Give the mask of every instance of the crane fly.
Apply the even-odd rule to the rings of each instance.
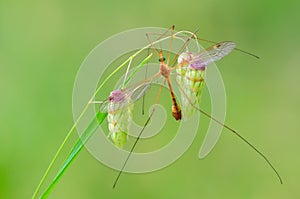
[[[163,56],[162,51],[160,51],[160,56],[159,60],[160,64],[160,71],[149,79],[139,83],[136,86],[132,86],[128,88],[115,90],[111,92],[109,98],[103,102],[98,102],[101,103],[100,110],[102,112],[107,112],[108,114],[107,118],[108,118],[109,135],[117,147],[122,148],[127,141],[128,131],[130,122],[132,119],[133,103],[142,97],[150,87],[151,80],[158,76],[162,76],[168,84],[172,100],[172,113],[173,117],[177,120],[181,120],[182,116],[180,107],[176,99],[172,86],[170,79],[171,68],[170,68],[164,63],[165,59]]]
[[[163,56],[163,54],[161,50],[159,53],[160,71],[158,74],[161,74],[165,79],[169,87],[170,92],[172,100],[172,113],[173,117],[177,120],[181,120],[182,116],[180,107],[177,102],[172,86],[170,78],[171,71],[172,69],[166,64],[164,63],[165,59]]]
[[[258,150],[255,146],[248,141],[232,128],[213,117],[198,107],[200,102],[205,80],[205,70],[207,66],[223,58],[235,49],[249,55],[256,56],[240,49],[237,49],[235,43],[231,41],[226,41],[218,43],[212,42],[215,44],[205,49],[196,53],[190,51],[182,52],[192,38],[198,39],[193,33],[185,42],[178,53],[175,57],[177,60],[177,65],[170,67],[168,64],[170,60],[170,53],[168,54],[167,63],[163,55],[163,50],[157,51],[152,44],[154,51],[159,55],[159,72],[144,81],[139,83],[135,86],[111,92],[110,96],[100,107],[100,112],[105,111],[109,113],[108,119],[111,136],[116,146],[122,147],[126,142],[129,122],[132,118],[133,103],[137,100],[144,96],[150,85],[155,77],[163,77],[164,82],[167,82],[171,96],[172,104],[172,116],[178,121],[185,117],[193,115],[187,110],[182,113],[174,93],[171,81],[171,75],[174,70],[176,71],[176,77],[175,81],[180,90],[184,109],[191,109],[196,110],[213,120],[237,136],[248,145],[263,158],[276,174],[281,184],[283,183],[281,177],[275,168],[263,153]],[[113,184],[114,189],[137,143],[150,120],[155,110],[155,106],[158,102],[159,97],[163,87],[161,86],[151,113],[148,118],[134,143],[131,148],[128,155]],[[170,45],[171,49],[174,31],[174,26],[172,26],[172,35]],[[151,45],[151,41],[147,34],[147,38]],[[175,63],[174,60],[170,63]]]

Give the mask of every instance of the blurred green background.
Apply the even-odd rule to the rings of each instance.
[[[300,93],[298,77],[300,72],[299,61],[300,50],[298,45],[300,41],[299,12],[300,3],[296,1],[240,1],[236,0],[220,1],[132,1],[56,1],[8,1],[0,0],[0,85],[1,91],[0,108],[0,198],[30,198],[49,163],[72,124],[72,90],[77,70],[88,53],[99,43],[114,34],[128,29],[147,26],[166,27],[175,24],[177,30],[194,30],[199,27],[199,36],[217,41],[228,40],[236,41],[240,48],[251,51],[262,57],[259,61],[236,52],[232,54],[218,64],[224,79],[227,93],[227,123],[237,129],[267,155],[275,165],[284,179],[284,184],[280,186],[274,174],[261,158],[235,137],[224,131],[217,145],[211,154],[203,160],[198,159],[198,151],[204,135],[199,134],[191,147],[177,162],[158,172],[136,175],[124,173],[116,190],[110,188],[117,172],[99,163],[84,149],[67,171],[49,198],[282,198],[300,198],[299,185],[300,172],[299,147],[298,141],[300,137],[299,112]],[[76,139],[76,133],[71,139]]]

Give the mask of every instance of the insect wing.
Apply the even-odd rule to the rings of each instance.
[[[108,112],[108,108],[109,104],[110,103],[108,99],[107,99],[101,103],[100,108],[99,108],[101,113],[107,113]]]
[[[135,102],[136,101],[145,95],[145,94],[149,89],[151,85],[151,83],[149,82],[145,82],[147,83],[144,83],[140,85],[133,90],[130,99],[131,97],[132,102]]]
[[[143,96],[144,96],[147,91],[148,91],[150,87],[150,83],[148,82],[139,85],[133,88],[132,87],[125,89],[119,90],[123,96],[122,99],[123,100],[113,102],[113,101],[108,99],[103,102],[100,106],[100,112],[103,112],[116,111],[125,107],[133,103],[139,99]]]
[[[217,61],[221,59],[227,55],[236,47],[235,43],[230,41],[225,41],[227,42],[222,42],[214,45],[210,47],[196,55],[195,56],[191,62],[192,63],[202,62],[205,66],[206,66],[211,63]]]

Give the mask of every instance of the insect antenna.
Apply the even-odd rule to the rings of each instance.
[[[213,120],[222,126],[227,129],[231,132],[236,135],[243,141],[247,144],[256,152],[263,158],[276,174],[280,182],[280,184],[283,184],[283,181],[279,173],[272,164],[267,157],[252,144],[240,134],[235,130],[227,125],[221,122],[206,112],[199,108],[193,104],[176,79],[174,78],[175,81],[181,91],[189,102],[191,106],[192,106],[201,113],[208,117],[209,118]]]
[[[238,48],[234,48],[234,49],[243,53],[251,56],[255,58],[260,59],[260,57],[254,54],[243,50]]]

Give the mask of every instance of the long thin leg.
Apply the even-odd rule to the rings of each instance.
[[[188,37],[186,41],[179,50],[176,55],[171,62],[170,66],[173,66],[175,63],[178,57],[183,51],[192,39],[194,34],[197,34],[195,33],[199,30],[196,30],[192,35]]]
[[[154,47],[152,40],[150,38],[148,33],[146,33],[146,35],[147,39],[151,46],[151,47],[158,56],[159,54],[158,50]]]
[[[168,52],[167,61],[167,66],[169,63],[172,50],[172,46],[174,35],[174,30],[175,26],[173,25],[171,28],[172,34],[170,40],[170,48]]]
[[[172,43],[174,32],[174,30],[175,26],[173,25],[167,29],[164,33],[160,34],[158,38],[156,38],[156,41],[160,39],[164,36],[171,30],[172,30],[172,34],[170,44],[170,50],[168,54],[168,61],[170,58],[170,52],[172,48]],[[149,43],[154,51],[158,54],[159,54],[158,50],[154,47],[153,43],[149,35],[152,33],[146,33],[146,36]],[[142,115],[144,115],[144,108],[145,100],[145,96],[143,96],[142,105]],[[148,67],[147,69],[148,65],[146,68],[145,79],[147,78],[147,73]],[[149,47],[148,49],[148,55],[149,53]]]
[[[170,50],[168,54],[167,63],[167,65],[171,66],[173,66],[175,63],[180,53],[186,48],[189,43],[193,38],[197,38],[196,35],[195,35],[198,30],[197,30],[188,37],[180,49],[177,53],[176,55],[172,60],[170,65],[169,65],[170,59],[170,55],[172,47],[172,45],[175,33],[174,35],[174,31],[175,26],[173,25],[166,31],[162,34],[156,33],[146,33],[146,36],[148,41],[153,49],[156,53],[158,56],[159,54],[158,50],[154,47],[153,42],[151,40],[149,35],[152,34],[156,34],[160,36],[157,39],[157,40],[161,38],[166,35],[166,34],[171,28],[172,32],[170,39]],[[176,37],[178,37],[177,34]]]
[[[151,112],[148,118],[139,134],[132,147],[124,163],[115,180],[113,186],[113,188],[115,188],[120,177],[123,172],[124,169],[132,153],[135,148],[137,143],[141,136],[144,130],[148,124],[154,112],[155,112],[156,106],[158,102],[163,86],[160,86],[160,89],[158,95],[157,95],[155,103]]]
[[[221,122],[209,114],[204,111],[193,104],[178,82],[174,77],[174,79],[175,81],[181,91],[192,106],[197,110],[209,118],[213,120],[230,131],[231,132],[238,136],[239,138],[247,144],[263,158],[276,174],[281,184],[283,184],[283,181],[280,175],[273,165],[272,164],[264,154],[260,151],[252,144],[246,139],[242,136],[236,131],[232,128],[225,124]]]
[[[236,48],[233,49],[235,50],[245,54],[253,57],[257,59],[261,59],[260,58],[259,56],[247,51],[236,47]],[[202,38],[197,37],[196,39],[200,41],[203,41],[208,43],[217,44],[218,42]],[[176,37],[181,38],[186,38],[191,36],[186,36],[188,35],[184,36],[176,35]],[[152,33],[150,34],[155,34],[160,35],[160,33]],[[195,39],[194,35],[192,38]]]
[[[150,34],[152,33],[146,33],[146,36],[148,41],[152,48],[156,53],[158,56],[159,54],[158,50],[154,47],[153,42],[150,37]],[[155,41],[157,41],[167,34],[168,33],[170,29],[174,30],[174,25],[171,26],[171,27],[167,29],[164,33],[160,34],[161,35],[157,38],[156,39]]]
[[[142,101],[142,115],[144,115],[144,111],[145,101],[145,96],[143,96]],[[149,61],[148,59],[146,66],[145,77],[143,78],[147,79],[148,71]],[[149,47],[147,50],[147,54],[149,55]]]

